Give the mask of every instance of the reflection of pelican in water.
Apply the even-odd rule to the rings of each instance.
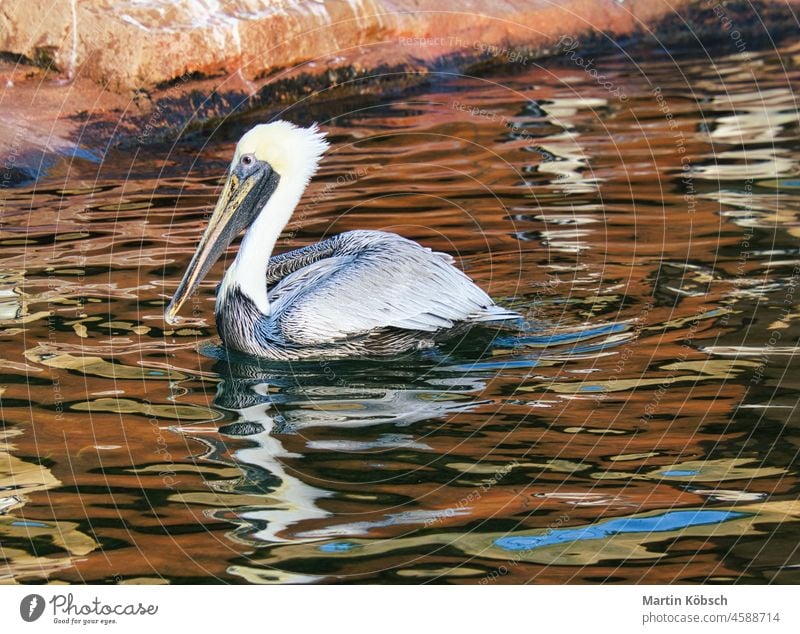
[[[170,322],[224,250],[241,231],[247,231],[235,260],[224,276],[217,295],[216,318],[220,336],[228,348],[272,359],[292,359],[392,354],[427,347],[476,323],[515,319],[521,316],[495,305],[488,295],[452,264],[452,258],[394,234],[377,231],[351,231],[273,258],[271,253],[328,145],[316,127],[305,129],[280,121],[257,126],[245,134],[237,145],[227,181],[198,248],[165,315]]]
[[[451,418],[492,402],[480,398],[488,382],[503,368],[526,372],[535,367],[564,363],[570,356],[605,355],[610,347],[620,345],[630,325],[608,324],[561,333],[521,336],[515,334],[499,342],[492,332],[460,342],[456,349],[430,351],[404,359],[307,361],[285,364],[232,353],[212,345],[203,352],[217,361],[215,369],[220,378],[214,406],[235,413],[236,420],[218,430],[227,437],[247,438],[251,445],[231,452],[230,442],[209,436],[194,438],[212,448],[207,458],[230,464],[231,456],[242,477],[209,483],[218,494],[208,503],[218,505],[222,499],[227,509],[213,513],[219,519],[239,524],[233,538],[252,545],[287,541],[300,542],[323,540],[335,534],[363,535],[373,528],[393,524],[422,525],[440,511],[423,508],[387,508],[383,515],[373,513],[368,521],[327,509],[324,500],[336,498],[338,508],[352,491],[347,490],[352,481],[334,476],[343,461],[353,463],[358,474],[374,472],[379,480],[387,475],[372,463],[391,451],[394,459],[408,461],[410,470],[440,455],[421,431],[429,432],[432,425],[448,426]],[[355,491],[363,501],[380,494],[358,479]],[[482,356],[489,346],[519,351],[515,356]],[[328,486],[326,477],[337,481]]]
[[[329,365],[326,372],[299,364],[290,369],[265,368],[229,360],[217,364],[222,377],[215,400],[215,406],[238,413],[238,420],[220,429],[223,434],[246,438],[254,443],[233,453],[235,462],[246,476],[233,482],[221,483],[215,488],[242,495],[243,504],[224,513],[229,520],[232,512],[240,525],[235,537],[250,544],[306,540],[310,530],[319,529],[319,522],[333,515],[319,506],[319,500],[333,496],[333,492],[321,487],[318,477],[311,478],[313,485],[303,480],[303,456],[284,447],[281,437],[314,427],[327,427],[331,430],[393,425],[402,429],[403,433],[381,433],[374,440],[354,439],[347,437],[307,441],[306,446],[315,455],[307,461],[309,470],[321,455],[362,455],[397,448],[418,451],[430,450],[423,440],[414,438],[412,426],[416,422],[446,419],[449,415],[470,410],[481,403],[469,395],[485,388],[480,380],[463,376],[462,371],[449,373],[439,368],[425,376],[410,368],[405,378],[403,368],[386,364],[364,364],[360,367]],[[331,387],[330,371],[346,379],[347,386]],[[221,460],[225,452],[219,450],[216,457]]]

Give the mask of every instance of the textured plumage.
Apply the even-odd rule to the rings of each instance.
[[[500,308],[462,272],[451,264],[452,258],[394,234],[375,231],[351,231],[310,246],[271,259],[267,270],[269,315],[262,315],[239,289],[229,289],[220,294],[216,312],[217,324],[224,342],[235,349],[259,356],[290,359],[312,356],[339,356],[353,354],[390,354],[431,345],[458,325],[517,318],[517,314]]]
[[[202,274],[220,247],[210,243],[209,236],[223,234],[228,242],[225,223],[236,224],[236,210],[231,206],[263,205],[257,216],[251,211],[238,212],[253,217],[234,263],[228,270],[218,290],[216,316],[218,329],[225,346],[253,355],[276,359],[394,354],[427,347],[474,324],[520,318],[518,314],[499,307],[455,265],[450,256],[433,251],[395,234],[377,231],[351,231],[301,249],[273,257],[268,257],[310,178],[326,145],[316,128],[303,129],[281,122],[255,127],[240,141],[231,169],[231,177],[190,268],[166,315],[174,315],[192,285]]]

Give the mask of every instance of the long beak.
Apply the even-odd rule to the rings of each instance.
[[[259,177],[250,177],[241,181],[235,173],[231,173],[218,200],[206,230],[177,290],[165,312],[165,321],[170,324],[175,324],[177,314],[182,306],[193,293],[213,265],[238,234],[246,227],[253,215],[253,209],[245,209],[245,206],[252,206],[256,201],[248,195],[258,181]]]

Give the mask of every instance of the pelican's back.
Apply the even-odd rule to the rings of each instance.
[[[271,318],[282,338],[294,345],[309,346],[323,345],[360,337],[388,329],[421,333],[433,333],[452,328],[458,323],[519,318],[518,314],[499,308],[484,291],[452,264],[452,257],[431,250],[395,234],[377,231],[351,231],[334,237],[316,246],[317,251],[327,255],[287,275],[270,292]]]

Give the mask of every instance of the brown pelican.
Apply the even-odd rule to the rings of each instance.
[[[350,231],[303,248],[271,257],[274,248],[329,144],[316,125],[303,129],[283,120],[251,128],[238,142],[226,182],[201,241],[178,288],[164,315],[167,322],[174,323],[178,311],[237,234],[246,231],[237,255],[218,288],[215,314],[219,333],[226,347],[255,356],[284,360],[359,355],[388,355],[426,347],[475,323],[518,319],[521,315],[497,306],[484,291],[452,264],[454,259],[392,233],[362,230]]]

